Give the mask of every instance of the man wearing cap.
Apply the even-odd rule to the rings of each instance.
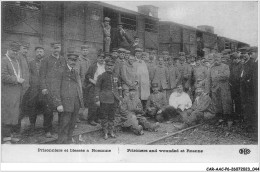
[[[42,61],[44,57],[44,49],[42,46],[38,46],[36,47],[35,48],[35,54],[36,54],[35,58],[31,61],[29,62],[30,80],[30,86],[28,90],[24,96],[24,99],[27,101],[24,101],[24,107],[23,111],[29,115],[30,125],[31,132],[32,131],[34,131],[35,127],[36,119],[38,114],[43,113],[43,110],[46,104],[45,103],[43,98],[43,94],[41,93],[40,84],[41,83],[40,80],[39,72]]]
[[[22,85],[25,80],[22,78],[21,74],[21,70],[18,57],[18,53],[20,49],[20,44],[16,42],[11,42],[8,47],[6,55],[2,57],[1,62],[1,78],[2,82],[1,103],[1,115],[2,137],[2,141],[5,143],[10,143],[10,141],[15,141],[13,142],[20,141],[12,134],[16,132],[17,132],[18,123],[20,111],[20,104],[22,93]]]
[[[149,72],[146,64],[141,58],[141,57],[143,50],[139,48],[138,47],[135,51],[135,56],[137,60],[137,61],[134,62],[134,67],[135,67],[138,78],[138,85],[139,87],[138,94],[143,106],[143,107],[147,107],[145,105],[148,98],[150,94],[150,85]]]
[[[84,107],[82,91],[81,79],[77,70],[75,70],[79,56],[73,49],[70,49],[67,54],[67,65],[66,65],[62,74],[62,78],[60,84],[60,89],[58,94],[56,94],[56,98],[61,100],[59,105],[58,105],[57,109],[61,114],[60,118],[60,122],[58,132],[58,136],[57,143],[60,144],[64,144],[71,143],[72,141],[72,136],[76,121],[79,111],[79,109]]]
[[[52,43],[51,45],[53,49],[53,50],[52,54],[48,57],[44,58],[41,63],[40,70],[41,91],[47,104],[45,109],[44,110],[44,128],[46,135],[46,137],[52,137],[51,131],[52,131],[53,112],[57,110],[57,108],[60,104],[61,100],[55,95],[59,95],[62,76],[62,71],[63,73],[65,66],[66,68],[66,61],[64,57],[60,55],[61,51],[61,44],[59,43]],[[59,109],[58,113],[60,117],[60,112]]]
[[[187,94],[190,94],[191,86],[191,79],[192,69],[189,64],[186,63],[186,58],[184,54],[185,54],[184,52],[180,52],[180,62],[181,63],[177,64],[177,68],[179,69],[181,75],[181,79],[180,80],[184,87],[184,91],[187,92],[189,93]]]
[[[134,52],[135,54],[135,49],[138,48],[142,48],[141,44],[140,46],[140,41],[138,36],[134,36],[134,41],[131,41],[131,46],[130,44],[129,50],[131,51],[131,55],[135,55]]]
[[[120,71],[123,65],[126,61],[125,60],[125,56],[126,50],[123,48],[119,48],[118,51],[118,58],[115,62],[115,66],[114,69],[116,74],[120,76]]]
[[[157,83],[152,83],[152,88],[153,92],[152,93],[149,97],[146,106],[146,111],[147,115],[152,117],[156,118],[157,115],[162,112],[163,108],[167,106],[167,101],[165,95],[159,91],[159,84]]]
[[[207,76],[207,68],[201,64],[201,57],[198,57],[196,63],[197,64],[193,67],[192,74],[193,77],[192,78],[194,83],[193,86],[196,89],[199,83],[200,84],[205,84]]]
[[[20,110],[21,110],[20,114],[19,125],[21,125],[21,121],[24,116],[25,115],[23,111],[24,107],[23,108],[24,102],[25,104],[27,100],[23,98],[28,89],[30,85],[29,84],[30,75],[29,72],[29,63],[28,52],[30,45],[29,43],[25,42],[21,42],[20,47],[19,56],[18,54],[19,59],[18,59],[20,64],[21,72],[21,77],[25,80],[22,85],[22,92],[21,101],[22,99]]]
[[[179,83],[180,79],[181,76],[179,71],[177,67],[176,66],[171,63],[173,63],[172,60],[169,60],[168,71],[169,72],[168,87],[166,91],[166,93],[167,103],[169,100],[169,98],[173,91],[176,89],[177,83]]]
[[[102,53],[98,54],[97,61],[90,66],[87,73],[85,77],[85,83],[86,85],[85,92],[87,100],[88,108],[88,123],[93,126],[96,126],[99,118],[98,115],[98,108],[95,103],[95,88],[98,77],[105,72],[105,58],[104,53],[100,52]]]
[[[121,71],[120,73],[122,74],[121,77],[122,82],[123,96],[127,96],[126,95],[129,91],[130,87],[132,89],[136,89],[138,85],[138,79],[137,74],[133,65],[134,61],[134,56],[130,55],[130,56],[127,62],[122,66]]]
[[[169,65],[168,64],[169,56],[169,52],[167,51],[162,51],[162,55],[164,62],[165,66]]]
[[[77,67],[76,67],[79,73],[81,80],[83,91],[83,96],[84,96],[83,98],[85,107],[88,107],[87,102],[87,96],[86,98],[87,93],[85,93],[86,89],[85,80],[85,75],[86,75],[89,68],[91,64],[90,63],[89,57],[89,53],[91,46],[89,45],[82,45],[81,48],[81,55],[79,57],[78,64],[77,62]],[[84,117],[80,118],[83,119],[83,118]]]
[[[151,53],[148,58],[148,61],[146,63],[148,70],[149,74],[150,84],[151,86],[152,81],[154,78],[155,71],[156,67],[154,59],[155,57],[156,59],[155,55],[154,55]]]
[[[185,128],[189,126],[194,125],[199,122],[203,120],[208,120],[212,119],[215,115],[215,107],[210,97],[206,92],[205,94],[204,88],[205,87],[201,86],[197,88],[196,91],[197,96],[193,104],[190,109],[187,110],[182,112],[180,115],[181,115],[180,121],[178,122],[183,122],[183,125],[179,127],[184,128]]]
[[[209,83],[211,96],[214,103],[216,107],[216,114],[220,115],[222,115],[218,117],[223,118],[219,121],[222,122],[223,119],[229,122],[231,122],[232,104],[230,88],[229,84],[230,70],[228,66],[228,65],[221,63],[221,54],[209,54],[209,59],[215,59],[211,62],[212,64],[210,70],[209,76],[207,80]]]
[[[113,41],[113,47],[118,48],[128,48],[130,43],[131,43],[131,40],[130,39],[123,28],[123,23],[118,23],[118,27],[116,32],[113,36],[112,43]]]
[[[230,72],[230,80],[229,78],[231,93],[232,101],[235,107],[233,112],[235,113],[231,116],[235,119],[239,119],[239,120],[243,119],[241,117],[241,103],[240,86],[240,78],[242,70],[242,65],[240,57],[237,52],[236,54],[236,52],[231,55],[233,62],[231,63]]]
[[[122,98],[119,94],[119,90],[121,86],[119,82],[118,81],[118,77],[113,71],[115,61],[108,59],[107,58],[105,67],[106,71],[99,76],[95,86],[95,101],[96,105],[100,107],[100,114],[101,124],[104,134],[104,139],[108,139],[108,133],[113,138],[117,137],[114,133],[114,128],[115,112],[118,106],[121,102]]]
[[[110,48],[111,38],[110,39],[111,33],[110,34],[111,28],[110,24],[109,26],[110,18],[106,17],[105,17],[104,19],[104,23],[102,23],[103,30],[104,36],[104,48],[105,52],[110,52]]]
[[[132,53],[128,50],[125,50],[125,60],[127,61],[129,58],[131,54]]]
[[[125,96],[120,107],[120,113],[126,118],[124,123],[123,123],[122,127],[127,128],[125,127],[130,127],[131,131],[132,131],[137,135],[141,135],[145,133],[143,133],[143,129],[145,130],[152,131],[156,131],[159,126],[159,124],[158,123],[154,124],[147,121],[147,120],[144,116],[143,117],[144,113],[141,101],[140,100],[136,95],[136,90],[132,88],[129,90],[129,94],[126,95],[128,96]]]
[[[158,64],[155,69],[154,73],[154,77],[152,81],[152,83],[158,83],[159,85],[159,89],[165,96],[166,98],[166,90],[168,89],[169,77],[169,72],[167,68],[164,64],[164,61],[162,56],[160,56],[158,60],[159,60]]]
[[[251,128],[252,122],[252,116],[254,108],[253,105],[253,96],[254,98],[253,91],[253,85],[252,81],[253,77],[253,62],[250,58],[248,54],[243,54],[242,57],[244,61],[243,65],[242,66],[242,71],[240,76],[241,96],[242,111],[243,117],[245,121],[245,125],[250,128]]]

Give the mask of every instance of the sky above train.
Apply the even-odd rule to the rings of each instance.
[[[159,7],[159,19],[163,21],[172,21],[183,24],[195,27],[199,25],[209,25],[214,27],[214,32],[218,35],[237,40],[243,42],[248,43],[252,46],[256,46],[258,43],[258,5],[257,1],[249,1],[245,2],[241,1],[230,1],[226,2],[216,1],[202,1],[198,2],[194,1],[185,2],[175,1],[115,1],[104,1],[105,2],[117,6],[125,8],[130,10],[137,11],[137,6],[142,5],[153,5]]]

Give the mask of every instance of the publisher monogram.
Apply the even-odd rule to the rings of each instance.
[[[242,154],[247,155],[248,153],[249,155],[251,151],[250,150],[250,149],[245,148],[241,148],[240,150],[239,148],[239,153]]]

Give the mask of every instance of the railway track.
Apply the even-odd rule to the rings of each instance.
[[[172,130],[170,129],[174,128],[172,124],[161,124],[162,129],[157,132],[151,132],[145,131],[145,134],[141,136],[137,136],[132,133],[133,132],[126,131],[122,132],[120,125],[117,126],[117,133],[118,137],[116,139],[112,139],[104,140],[103,137],[102,129],[100,128],[89,131],[82,131],[74,132],[73,137],[75,141],[75,144],[134,144],[149,145],[153,145],[159,142],[161,142],[165,139],[169,138],[186,131],[194,129],[204,124],[200,124],[193,126],[180,130]],[[40,143],[42,144],[54,144],[57,138],[51,138],[52,139],[50,139]]]

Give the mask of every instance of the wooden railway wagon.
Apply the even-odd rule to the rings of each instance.
[[[7,45],[12,40],[29,42],[31,46],[29,53],[29,57],[34,57],[34,47],[40,44],[44,46],[48,56],[50,53],[50,42],[61,41],[63,49],[63,53],[65,53],[67,48],[71,46],[75,47],[79,50],[80,45],[87,43],[92,45],[93,49],[91,49],[91,59],[95,60],[95,50],[103,49],[103,32],[101,24],[104,17],[111,17],[111,29],[112,35],[115,31],[118,23],[122,22],[126,32],[131,39],[133,36],[138,35],[144,48],[147,50],[153,49],[157,50],[158,46],[158,18],[125,9],[100,2],[91,2],[81,1],[77,2],[69,1],[64,2],[38,1],[29,2],[17,1],[11,2],[2,2],[2,55],[6,52]]]
[[[224,37],[219,36],[218,39],[218,49],[220,52],[226,49],[230,49],[232,53],[233,52],[236,51],[240,48],[245,47],[249,47],[249,44],[244,43],[239,41]]]
[[[192,54],[196,55],[197,53],[196,31],[196,28],[176,23],[174,22],[163,21],[159,22],[159,50],[160,52],[165,51],[169,51],[170,55],[174,56],[174,57],[178,56],[179,52],[184,52],[187,54]]]

